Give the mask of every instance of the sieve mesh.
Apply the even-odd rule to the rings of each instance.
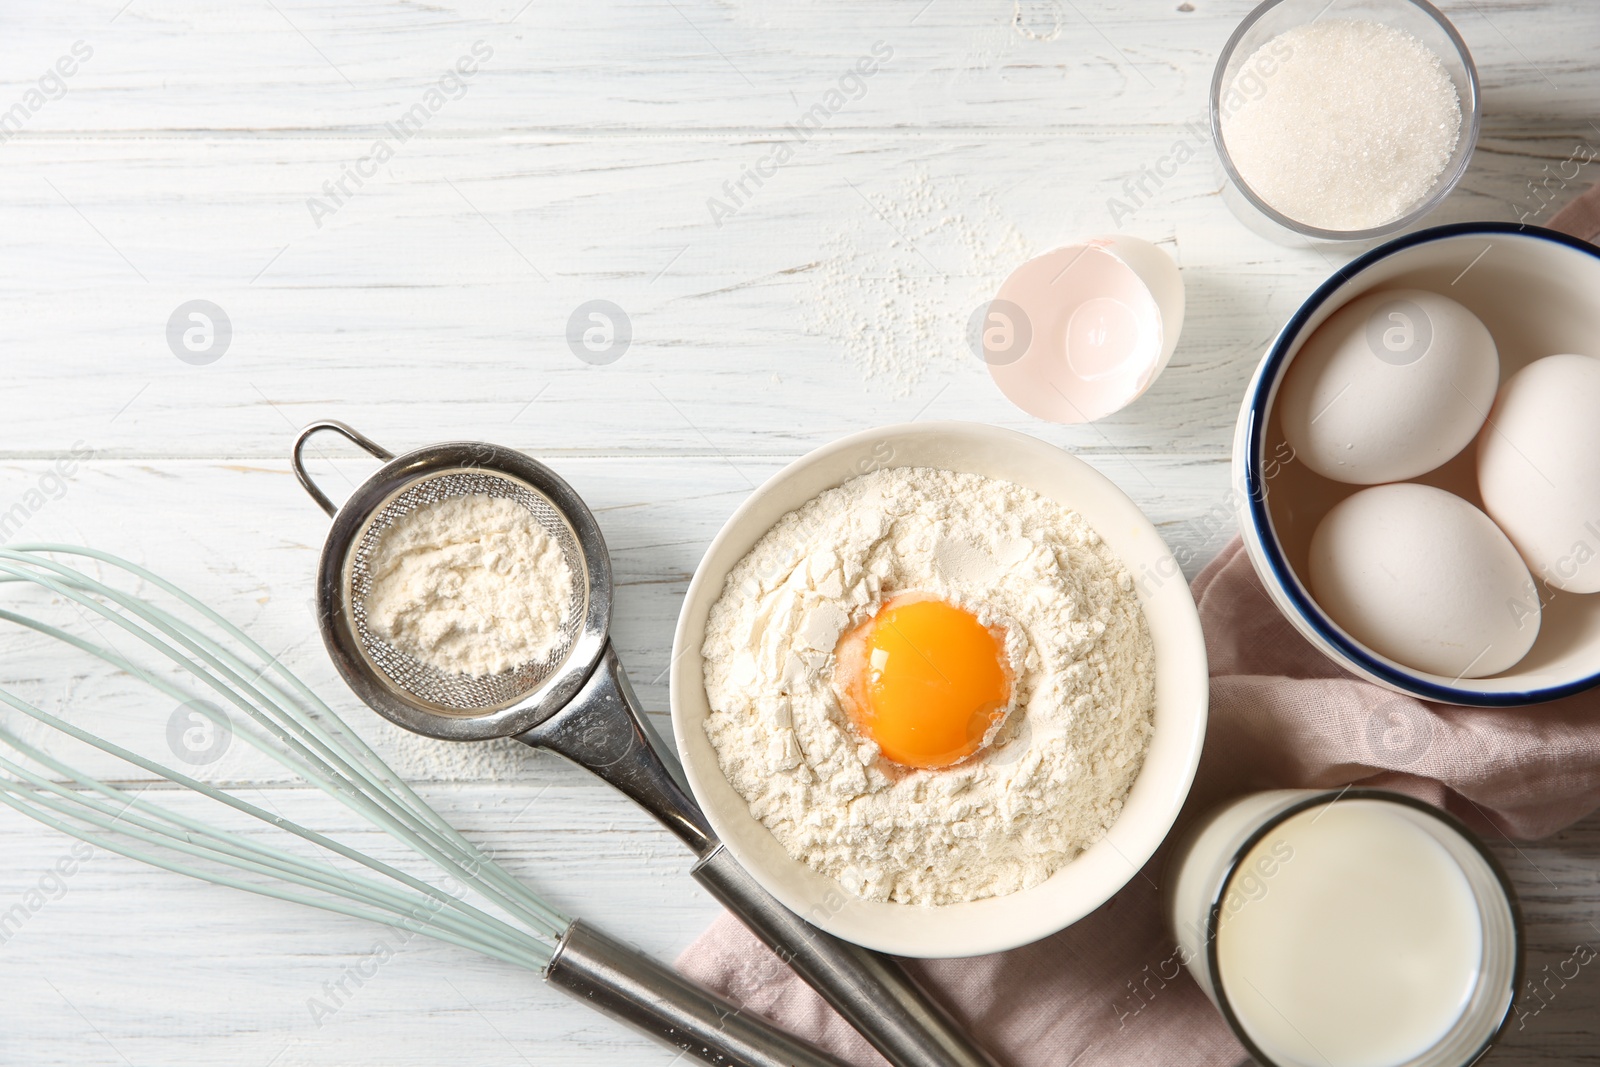
[[[589,571],[577,539],[557,507],[526,483],[507,476],[474,469],[457,469],[421,477],[377,509],[353,544],[345,569],[345,609],[364,654],[388,684],[405,696],[451,714],[473,714],[494,711],[520,701],[544,684],[565,663],[583,626],[588,600]],[[559,641],[546,660],[529,662],[492,676],[470,676],[449,673],[414,658],[368,630],[365,602],[373,584],[369,565],[385,532],[406,515],[426,505],[462,495],[483,495],[511,500],[526,508],[559,546],[574,576],[573,595]]]

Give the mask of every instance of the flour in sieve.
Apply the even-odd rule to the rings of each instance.
[[[1128,571],[1077,513],[1015,484],[945,470],[905,468],[876,471],[827,491],[782,518],[732,570],[708,620],[703,652],[710,712],[705,727],[727,779],[790,854],[864,898],[916,904],[944,904],[1012,893],[1041,882],[1103,836],[1117,817],[1143,761],[1152,729],[1155,661],[1149,632]],[[935,595],[1004,630],[1014,678],[1014,706],[990,748],[952,768],[919,771],[890,764],[852,725],[831,687],[838,637],[898,594]]]
[[[373,581],[365,602],[367,624],[374,634],[416,659],[449,673],[482,676],[547,659],[558,645],[571,610],[573,576],[561,548],[529,510],[512,500],[476,494],[446,497],[407,513],[381,534],[369,566]]]

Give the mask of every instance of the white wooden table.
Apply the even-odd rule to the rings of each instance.
[[[244,624],[416,778],[443,813],[491,845],[544,895],[669,959],[716,913],[689,880],[687,854],[625,802],[573,768],[509,747],[455,760],[374,720],[335,678],[316,636],[308,598],[325,520],[287,474],[291,431],[315,417],[344,418],[396,450],[448,438],[483,438],[523,448],[557,466],[599,514],[618,574],[614,636],[648,706],[662,713],[675,609],[706,542],[749,489],[793,456],[849,430],[916,418],[969,418],[1017,427],[1075,450],[1118,482],[1180,543],[1203,559],[1228,536],[1202,519],[1224,499],[1229,438],[1241,390],[1266,341],[1338,257],[1263,243],[1222,208],[1209,150],[1199,152],[1130,216],[1113,220],[1107,201],[1201,121],[1214,58],[1247,1],[937,0],[526,2],[11,0],[0,18],[0,499],[6,539],[83,541],[152,565]],[[307,1004],[372,950],[374,930],[98,856],[0,948],[0,1062],[7,1064],[666,1064],[671,1056],[500,965],[417,938],[319,1026]],[[1011,409],[964,346],[959,323],[1022,254],[1116,227],[1163,243],[1185,268],[1189,318],[1171,369],[1137,405],[1090,428],[1044,426]],[[1463,0],[1444,5],[1475,53],[1485,88],[1484,132],[1470,174],[1433,221],[1516,217],[1540,206],[1531,189],[1580,143],[1600,144],[1600,16],[1583,0]],[[1534,973],[1600,941],[1600,819],[1544,842],[1500,849],[1524,896]],[[1493,1056],[1503,1064],[1600,1062],[1600,970],[1587,966]],[[130,690],[73,655],[36,653],[0,634],[0,679],[52,707],[131,707]],[[68,841],[9,814],[0,818],[0,911],[34,888]],[[879,41],[892,53],[771,176],[728,194]],[[614,363],[584,362],[565,340],[569,315],[597,298],[625,309],[632,342]],[[168,317],[196,298],[224,309],[232,339],[211,363],[182,361],[168,342]],[[339,494],[372,464],[328,446],[319,471]],[[892,344],[919,357],[917,375],[869,375],[862,360]],[[266,779],[259,786],[285,813],[315,810],[319,798]],[[75,449],[93,453],[63,485],[47,472]],[[1558,208],[1576,189],[1548,186]]]

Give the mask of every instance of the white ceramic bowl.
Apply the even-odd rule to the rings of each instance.
[[[1170,829],[1187,794],[1200,755],[1207,713],[1208,675],[1197,611],[1179,567],[1152,524],[1116,486],[1086,464],[1053,445],[1016,432],[973,423],[947,422],[893,426],[855,434],[818,449],[785,468],[748,497],[712,542],[689,587],[676,630],[670,691],[674,736],[693,792],[720,838],[754,878],[785,905],[830,933],[863,946],[907,957],[957,957],[1002,951],[1046,937],[1091,912],[1115,894],[1151,856]],[[1121,558],[1135,579],[1156,649],[1156,725],[1148,755],[1121,814],[1107,836],[1043,883],[1004,897],[937,907],[865,901],[789,855],[726,781],[703,727],[708,713],[701,652],[706,621],[730,570],[781,517],[827,489],[876,469],[918,466],[979,474],[1020,484],[1077,510]]]
[[[1507,223],[1467,223],[1432,228],[1400,237],[1363,255],[1335,273],[1309,297],[1272,343],[1246,393],[1235,434],[1233,476],[1244,546],[1261,579],[1282,612],[1311,643],[1348,671],[1385,687],[1425,699],[1468,706],[1519,706],[1562,697],[1600,684],[1600,594],[1582,595],[1539,589],[1544,604],[1539,638],[1524,660],[1489,678],[1456,679],[1412,670],[1361,645],[1320,610],[1303,581],[1309,537],[1332,506],[1362,487],[1329,482],[1292,460],[1273,408],[1279,385],[1305,339],[1342,305],[1375,288],[1420,288],[1448,295],[1478,316],[1496,339],[1503,380],[1530,362],[1555,353],[1574,352],[1600,357],[1600,249],[1556,231]],[[1476,449],[1472,445],[1438,470],[1415,480],[1447,489],[1481,507],[1473,460]]]

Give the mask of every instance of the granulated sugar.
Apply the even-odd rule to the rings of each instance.
[[[1462,112],[1455,86],[1438,56],[1411,34],[1370,20],[1328,19],[1293,28],[1259,48],[1240,68],[1221,103],[1221,128],[1228,153],[1244,182],[1269,205],[1290,218],[1321,229],[1348,231],[1380,226],[1405,214],[1429,193],[1450,161],[1460,135]]]
[[[981,305],[986,305],[1008,272],[1030,255],[1027,243],[989,195],[972,191],[959,181],[916,173],[884,191],[871,182],[858,188],[866,203],[845,189],[847,226],[824,244],[824,259],[811,276],[807,313],[809,330],[833,343],[867,380],[887,386],[897,396],[907,396],[928,377],[978,359],[966,338],[970,316]]]

